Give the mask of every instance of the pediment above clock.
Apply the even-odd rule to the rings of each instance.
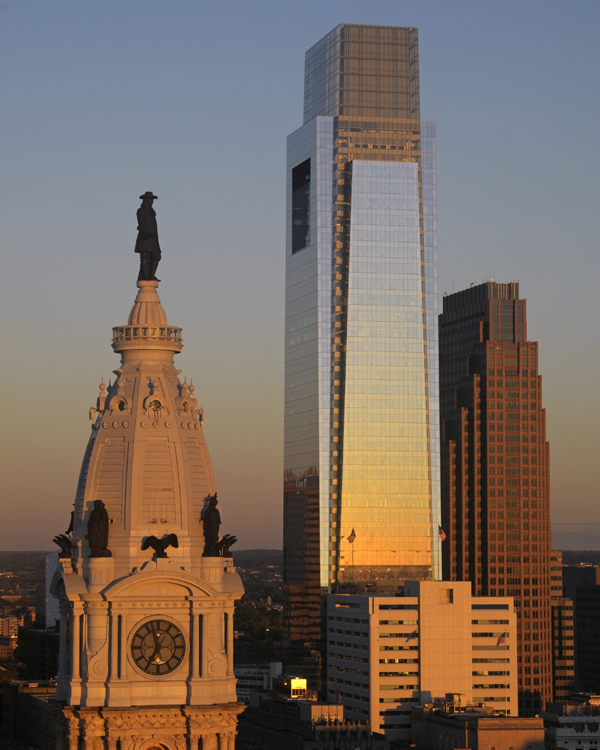
[[[179,567],[174,566],[174,570],[156,570],[139,572],[131,575],[114,583],[103,592],[107,599],[112,600],[122,597],[139,597],[143,598],[154,597],[185,597],[189,596],[207,598],[211,598],[219,596],[218,592],[211,586],[205,582],[185,572]],[[167,592],[162,594],[163,588]]]
[[[135,593],[145,598],[168,597],[174,597],[189,596],[194,594],[190,587],[172,583],[168,581],[160,582],[149,582],[135,588]]]

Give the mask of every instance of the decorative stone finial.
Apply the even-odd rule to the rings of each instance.
[[[103,411],[105,407],[106,393],[106,386],[103,381],[103,376],[99,387],[100,393],[98,398],[97,407],[99,411]]]

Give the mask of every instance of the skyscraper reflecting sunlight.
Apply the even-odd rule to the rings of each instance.
[[[406,580],[441,578],[437,300],[436,124],[420,120],[418,34],[416,28],[340,24],[306,53],[304,124],[288,138],[287,185],[284,546],[285,639],[314,644],[320,637],[320,600],[322,593],[392,593]]]

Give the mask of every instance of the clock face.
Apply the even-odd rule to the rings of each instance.
[[[138,668],[149,675],[160,676],[168,674],[177,668],[181,663],[184,657],[186,649],[185,639],[179,628],[171,622],[163,620],[150,620],[139,627],[132,638],[131,647],[132,656]]]

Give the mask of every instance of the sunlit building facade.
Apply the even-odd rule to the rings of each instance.
[[[326,598],[327,697],[332,702],[343,702],[347,719],[368,721],[373,731],[385,734],[386,739],[410,741],[412,708],[423,703],[431,704],[451,695],[456,696],[462,705],[483,704],[507,716],[517,716],[516,615],[511,597],[475,597],[468,582],[406,581],[401,596],[332,595]]]
[[[436,125],[420,120],[417,28],[340,25],[306,53],[304,125],[288,137],[287,190],[284,542],[285,637],[291,641],[314,642],[320,638],[320,601],[323,593],[392,593],[407,579],[432,579],[440,577],[439,405],[438,400],[436,166]]]
[[[442,524],[447,537],[443,545],[443,580],[472,582],[474,595],[514,597],[518,628],[517,652],[518,664],[519,714],[534,715],[552,698],[551,542],[549,475],[549,445],[546,439],[546,413],[542,406],[542,380],[538,368],[538,343],[527,339],[526,300],[520,299],[518,282],[504,284],[490,281],[444,297],[440,325],[440,402],[442,421]]]

